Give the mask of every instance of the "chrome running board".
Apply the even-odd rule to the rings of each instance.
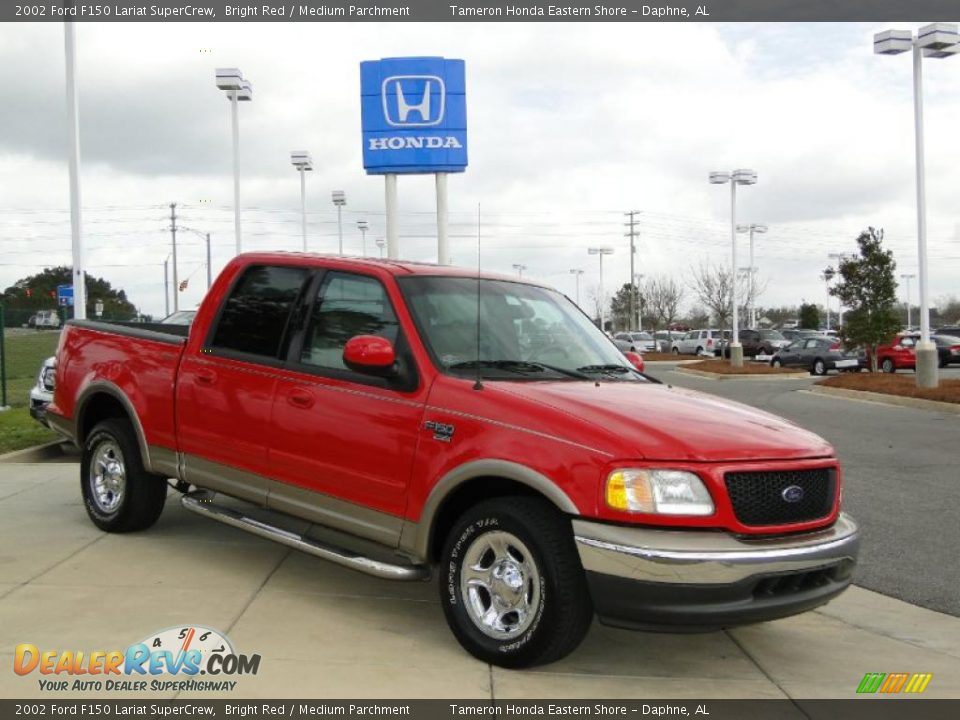
[[[292,548],[376,577],[393,580],[412,581],[427,579],[430,574],[429,567],[422,565],[412,565],[394,564],[373,559],[340,547],[313,539],[263,522],[230,508],[212,503],[213,494],[201,491],[182,495],[181,504],[186,510],[274,541]]]

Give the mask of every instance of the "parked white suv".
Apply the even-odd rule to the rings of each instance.
[[[59,315],[56,310],[41,310],[36,313],[34,321],[34,327],[39,328],[59,328],[61,323]]]
[[[675,354],[689,354],[714,356],[719,352],[724,335],[723,331],[716,329],[700,329],[689,331],[682,337],[672,342],[671,351]]]

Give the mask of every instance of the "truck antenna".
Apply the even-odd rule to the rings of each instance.
[[[477,307],[476,334],[476,378],[473,387],[474,390],[483,390],[483,385],[481,379],[481,351],[480,347],[481,327],[480,323],[481,301],[481,232],[480,209],[480,204],[478,201],[477,208],[477,287],[476,291]]]

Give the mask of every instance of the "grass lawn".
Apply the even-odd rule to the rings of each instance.
[[[686,365],[683,369],[700,371],[726,375],[767,375],[790,374],[803,371],[797,368],[775,368],[765,363],[745,361],[743,366],[738,368],[731,365],[726,359],[712,359]]]
[[[55,440],[57,436],[30,417],[28,410],[30,389],[36,381],[42,362],[55,353],[60,332],[50,331],[32,331],[26,333],[20,332],[8,333],[5,339],[5,362],[7,382],[7,403],[12,409],[0,413],[0,454]]]
[[[902,396],[943,402],[960,403],[960,379],[941,379],[937,388],[917,388],[915,375],[905,375],[874,373],[847,373],[827,378],[819,383],[824,386]]]

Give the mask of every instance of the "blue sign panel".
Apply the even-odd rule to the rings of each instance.
[[[74,302],[74,289],[72,285],[61,285],[57,287],[58,306],[73,306]]]
[[[433,57],[408,57],[361,62],[361,111],[364,167],[369,174],[407,174],[464,171],[467,165],[467,136],[464,61]]]

